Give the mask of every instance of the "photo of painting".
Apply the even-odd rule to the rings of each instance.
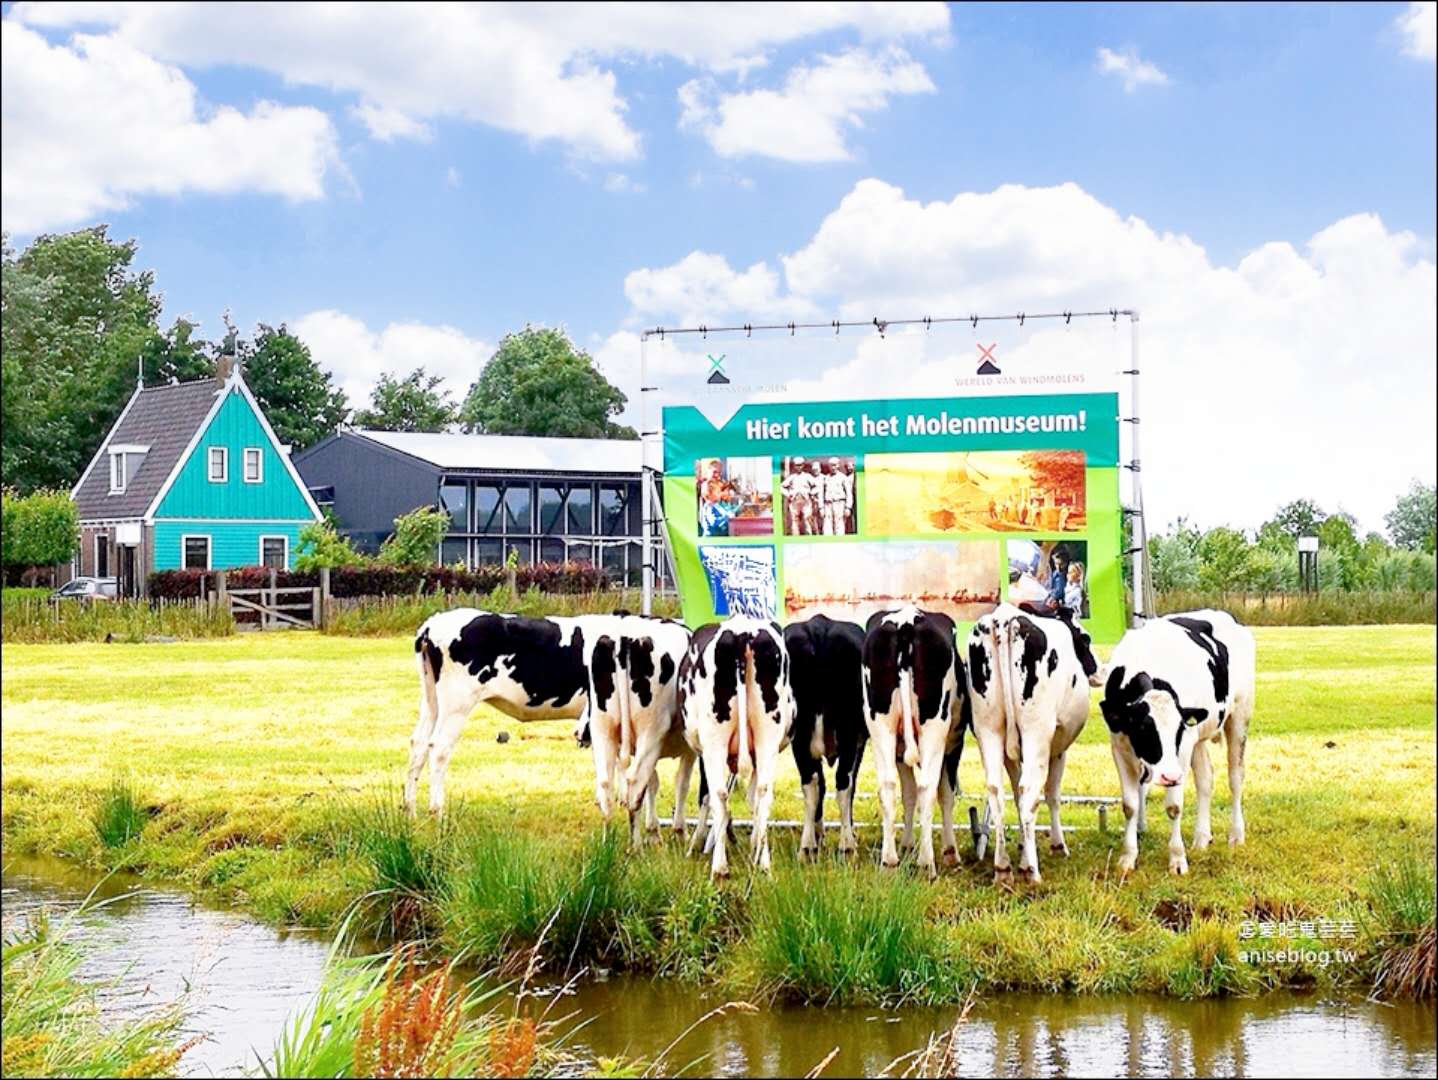
[[[784,546],[784,608],[788,619],[803,619],[820,612],[862,623],[873,612],[911,603],[927,610],[944,612],[959,622],[971,621],[998,606],[1000,590],[1000,543],[995,540],[960,541],[865,542]]]
[[[980,532],[1079,532],[1087,527],[1085,507],[1085,458],[1083,452],[1045,450],[883,454],[870,454],[865,459],[866,495],[866,533],[873,535],[952,534]]]

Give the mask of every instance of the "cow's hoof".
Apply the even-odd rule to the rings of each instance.
[[[837,849],[840,855],[845,856],[853,855],[858,849],[856,843],[850,842],[843,842],[841,841]]]
[[[1186,856],[1170,856],[1169,867],[1170,873],[1178,876],[1182,876],[1188,873],[1188,864]]]
[[[899,859],[897,855],[889,855],[881,858],[881,864],[884,868],[891,869],[897,868],[899,864]]]
[[[1136,863],[1136,856],[1124,855],[1120,857],[1118,864],[1121,874],[1126,876],[1134,871]]]
[[[958,853],[955,847],[950,846],[944,848],[941,856],[944,865],[951,867],[957,866],[959,863]]]
[[[1198,834],[1194,836],[1192,846],[1196,850],[1205,850],[1211,845],[1211,836],[1207,834]]]
[[[728,879],[730,875],[730,871],[728,866],[716,868],[711,871],[711,878],[715,880],[723,880]]]
[[[995,868],[993,884],[997,887],[1008,888],[1012,886],[1013,878],[1013,870],[1008,866]]]
[[[920,864],[920,869],[924,871],[929,881],[934,881],[939,877],[937,866],[931,862],[929,864]]]
[[[800,861],[805,861],[816,860],[819,855],[819,849],[817,845],[800,848],[798,853]]]
[[[1236,833],[1230,832],[1228,840],[1230,846],[1239,846],[1245,843],[1244,833],[1240,831]]]
[[[1065,841],[1050,842],[1049,850],[1053,853],[1067,858],[1070,854],[1070,851]]]

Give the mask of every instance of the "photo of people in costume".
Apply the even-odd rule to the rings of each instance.
[[[783,530],[785,536],[852,535],[857,532],[856,458],[852,456],[820,456],[813,457],[795,456],[782,458],[781,492],[783,507]]]
[[[704,537],[721,537],[770,535],[774,532],[773,513],[772,464],[769,457],[701,458],[695,461],[695,474],[699,536]]]
[[[1052,614],[1064,606],[1081,618],[1089,617],[1087,542],[1072,540],[1009,540],[1006,545],[1009,577],[1008,601],[1022,608],[1042,614]]]

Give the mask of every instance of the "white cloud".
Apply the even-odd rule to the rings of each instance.
[[[695,252],[669,267],[637,269],[626,280],[626,293],[643,321],[674,326],[726,317],[737,322],[788,309],[853,319],[1132,308],[1141,310],[1145,497],[1156,525],[1186,513],[1205,524],[1257,525],[1284,500],[1309,495],[1331,509],[1342,505],[1372,529],[1413,476],[1433,479],[1438,451],[1435,297],[1438,278],[1429,248],[1410,232],[1391,231],[1373,214],[1359,214],[1334,222],[1300,247],[1278,241],[1261,245],[1232,266],[1215,265],[1193,238],[1154,230],[1139,218],[1123,216],[1071,183],[1046,189],[1011,185],[925,204],[876,179],[858,183],[797,251],[738,273],[719,254]],[[891,330],[886,339],[860,331],[790,350],[770,336],[761,345],[767,378],[787,382],[789,397],[942,394],[958,370],[972,371],[973,335],[966,328],[941,332]],[[1066,357],[1077,349],[1125,360],[1127,329],[1103,323],[1031,324],[1032,332],[999,350],[1008,357]]]
[[[1435,25],[1438,21],[1435,17],[1438,7],[1432,0],[1414,0],[1403,13],[1396,18],[1395,25],[1403,39],[1402,51],[1406,55],[1431,61],[1435,60]]]
[[[617,194],[642,194],[647,190],[647,186],[642,182],[636,181],[626,174],[621,172],[611,172],[606,177],[603,183],[604,190]]]
[[[441,376],[456,402],[461,400],[494,351],[491,345],[470,337],[454,327],[407,322],[392,322],[380,330],[372,330],[360,319],[337,310],[325,309],[308,313],[290,323],[290,329],[308,346],[319,365],[334,374],[336,383],[344,390],[352,408],[368,406],[372,387],[385,372],[401,378],[422,365],[428,374]]]
[[[863,126],[862,114],[882,111],[892,96],[934,92],[935,88],[923,66],[897,45],[878,51],[857,47],[835,55],[821,55],[814,64],[800,64],[788,71],[781,89],[759,89],[729,93],[721,92],[714,78],[690,80],[677,91],[681,108],[680,128],[700,132],[716,152],[724,157],[759,155],[792,162],[812,163],[848,160],[851,155],[845,141],[848,131]]]
[[[375,139],[384,142],[390,142],[399,139],[411,139],[427,143],[432,137],[432,132],[428,125],[415,119],[398,109],[366,103],[361,103],[352,109],[353,114]]]
[[[1101,73],[1119,78],[1122,82],[1126,93],[1133,93],[1142,85],[1166,85],[1169,81],[1168,76],[1154,64],[1140,58],[1135,50],[1131,48],[1120,53],[1105,47],[1100,47],[1097,52],[1097,68]]]
[[[46,28],[104,27],[151,56],[188,66],[239,65],[271,71],[291,83],[353,94],[360,100],[355,112],[377,138],[422,137],[430,120],[452,118],[489,125],[539,141],[553,140],[581,157],[618,161],[639,157],[641,139],[629,125],[614,71],[600,62],[673,57],[692,67],[741,75],[765,62],[767,50],[817,34],[848,30],[866,41],[943,40],[950,19],[944,4],[582,4],[566,5],[506,3],[405,5],[358,3],[301,4],[101,3],[15,4],[9,18]]]
[[[76,35],[68,46],[53,46],[33,31],[7,18],[0,27],[0,93],[4,228],[22,233],[75,224],[128,205],[133,196],[254,191],[300,201],[323,197],[326,174],[338,164],[334,130],[327,116],[319,110],[260,101],[246,113],[230,107],[206,108],[184,74],[114,37]]]
[[[625,276],[624,291],[637,315],[676,316],[682,325],[720,325],[724,319],[733,316],[801,318],[813,313],[812,305],[797,296],[781,296],[779,277],[776,271],[765,262],[756,263],[744,271],[735,271],[722,256],[695,251],[671,266],[659,269],[639,269]]]

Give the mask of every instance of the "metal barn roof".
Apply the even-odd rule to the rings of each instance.
[[[638,474],[642,467],[642,446],[640,440],[597,439],[442,433],[417,433],[356,429],[351,433],[447,470],[484,470],[518,472],[616,473]]]

